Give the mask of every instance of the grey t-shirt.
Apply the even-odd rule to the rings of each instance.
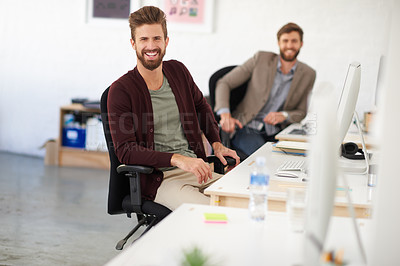
[[[195,158],[196,154],[189,148],[189,145],[182,128],[178,107],[173,93],[166,77],[164,75],[163,83],[160,89],[156,91],[149,90],[151,98],[154,118],[154,134],[155,150],[165,152],[176,153]],[[162,169],[160,170],[167,170],[172,168]]]

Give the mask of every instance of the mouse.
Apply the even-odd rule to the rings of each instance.
[[[279,177],[295,178],[298,178],[299,177],[298,173],[297,173],[293,171],[280,171],[275,174],[275,175]]]

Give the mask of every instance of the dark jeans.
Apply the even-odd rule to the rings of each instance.
[[[275,135],[269,136],[266,134],[265,130],[260,131],[244,126],[242,129],[238,130],[232,139],[231,142],[233,149],[237,149],[246,155],[246,157],[250,155],[267,142],[276,142]],[[243,159],[245,158],[240,158]]]

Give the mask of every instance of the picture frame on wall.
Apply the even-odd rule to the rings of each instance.
[[[159,0],[160,4],[159,7],[165,12],[167,19],[168,29],[172,31],[199,32],[210,33],[213,31],[214,4],[214,0]]]
[[[129,25],[128,22],[129,14],[135,11],[141,7],[141,0],[87,0],[87,8],[86,23],[90,25],[115,26],[125,26]]]

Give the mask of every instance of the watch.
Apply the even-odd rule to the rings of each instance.
[[[286,120],[288,117],[288,113],[286,111],[282,111],[281,113],[285,118]]]

